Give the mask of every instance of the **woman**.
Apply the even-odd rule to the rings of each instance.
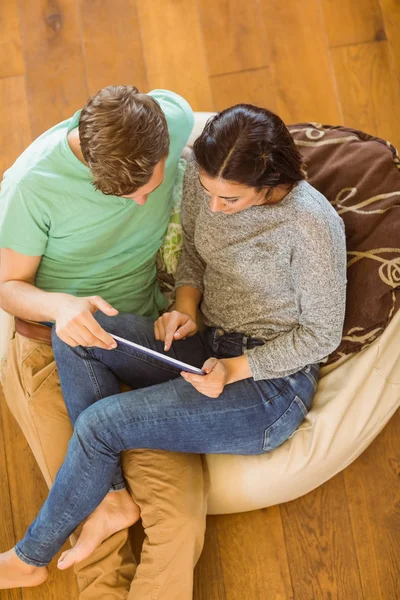
[[[196,453],[262,454],[279,446],[295,432],[310,409],[317,384],[320,362],[340,343],[345,307],[346,259],[343,223],[326,199],[305,181],[300,156],[284,123],[270,111],[248,105],[235,105],[212,118],[196,143],[186,171],[182,215],[184,247],[176,279],[176,311],[166,313],[154,323],[148,318],[125,314],[110,318],[98,312],[97,321],[108,331],[204,369],[206,376],[183,373],[121,344],[115,351],[69,346],[54,334],[53,344],[65,400],[75,428],[68,454],[39,516],[15,548],[0,557],[0,587],[39,584],[47,576],[46,566],[78,524],[89,516],[78,544],[63,556],[59,568],[65,568],[87,556],[101,540],[138,519],[138,510],[126,491],[119,463],[119,452],[133,448],[149,448]],[[196,323],[196,311],[200,305],[206,328],[201,334]],[[134,391],[120,393],[120,380],[130,385]]]

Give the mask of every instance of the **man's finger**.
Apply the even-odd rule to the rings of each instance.
[[[70,336],[61,332],[59,335],[57,332],[58,337],[65,343],[70,346],[73,347],[79,346],[80,344]]]
[[[93,337],[90,333],[86,328],[82,329],[82,328],[75,327],[70,333],[71,337],[76,341],[78,345],[86,347],[92,345],[90,342]]]
[[[78,335],[81,340],[80,345],[87,347],[98,347],[106,350],[111,349],[110,345],[106,344],[94,335],[87,327],[81,326],[79,329],[79,333],[77,330],[74,334],[75,339],[78,339]],[[114,348],[117,344],[115,343]]]
[[[101,311],[105,314],[110,316],[114,316],[118,314],[118,310],[114,308],[114,307],[101,297],[99,296],[93,296],[89,298],[89,301],[93,306],[96,310],[100,310]]]
[[[85,316],[83,326],[88,329],[90,333],[94,338],[94,345],[102,348],[109,349],[117,347],[117,344],[113,337],[101,327],[90,313],[87,313]]]

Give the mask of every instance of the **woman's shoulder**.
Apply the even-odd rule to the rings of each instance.
[[[191,152],[186,153],[184,157],[187,163],[184,177],[183,196],[183,200],[187,202],[193,200],[198,194],[202,194],[203,192],[202,188],[199,181],[198,173],[198,169],[192,150]]]
[[[308,225],[312,223],[318,225],[342,223],[342,219],[327,198],[308,182],[304,180],[298,183],[294,191],[294,201],[293,206],[296,213],[296,218]]]
[[[185,152],[183,156],[187,164],[185,174],[185,178],[190,179],[192,179],[195,175],[197,178],[198,174],[198,170],[193,151],[189,148],[185,148]]]

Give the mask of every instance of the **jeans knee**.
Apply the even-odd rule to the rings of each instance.
[[[95,432],[99,430],[99,429],[96,423],[96,418],[93,414],[92,407],[87,407],[78,417],[75,424],[74,429],[74,435],[80,440],[87,442],[91,440]]]

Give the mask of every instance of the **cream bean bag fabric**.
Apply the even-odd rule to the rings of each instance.
[[[210,514],[232,513],[253,510],[292,500],[316,488],[346,467],[360,455],[379,433],[400,405],[400,310],[379,338],[367,348],[349,358],[338,367],[323,367],[312,409],[301,426],[287,442],[269,454],[249,456],[206,455],[211,480],[211,488],[208,510]]]

